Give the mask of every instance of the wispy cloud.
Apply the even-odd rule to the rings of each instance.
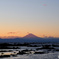
[[[47,6],[47,4],[43,4],[43,6]]]
[[[47,38],[49,36],[43,35],[44,38]]]
[[[52,36],[49,36],[43,35],[44,38],[56,38]]]
[[[20,32],[9,32],[6,34],[18,34]]]

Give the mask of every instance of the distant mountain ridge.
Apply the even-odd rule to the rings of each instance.
[[[29,43],[32,42],[30,43],[37,42],[42,42],[40,43],[45,42],[45,43],[48,42],[53,42],[51,43],[55,42],[53,43],[58,42],[59,44],[59,38],[44,38],[38,37],[35,35],[31,33],[29,33],[29,34],[23,37],[18,37],[11,39],[13,38],[10,38],[0,39],[0,43],[6,43],[4,42],[9,43],[9,42],[18,43],[25,43],[25,42]]]

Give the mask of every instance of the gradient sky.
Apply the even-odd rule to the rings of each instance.
[[[0,0],[0,36],[3,36],[1,37],[6,36],[20,36],[20,37],[24,36],[29,33],[32,33],[40,37],[49,36],[55,37],[59,37],[59,0]]]

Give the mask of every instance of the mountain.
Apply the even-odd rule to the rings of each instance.
[[[23,37],[24,38],[40,38],[35,35],[31,33],[29,33],[29,34]]]
[[[0,38],[0,43],[11,43],[9,42],[17,43],[23,43],[28,42],[26,43],[31,43],[36,42],[34,43],[39,42],[37,43],[42,42],[40,43],[46,42],[44,43],[49,42],[54,43],[52,42],[57,43],[59,43],[59,38],[42,38],[38,37],[35,35],[31,33],[29,33],[29,34],[23,37],[10,38],[2,38],[4,39]]]

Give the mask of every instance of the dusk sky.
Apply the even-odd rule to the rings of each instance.
[[[37,36],[41,37],[48,36],[49,37],[50,36],[55,37],[59,37],[59,0],[0,0],[0,37],[7,36],[20,36],[21,37],[27,35],[28,33],[32,33],[36,35]]]

